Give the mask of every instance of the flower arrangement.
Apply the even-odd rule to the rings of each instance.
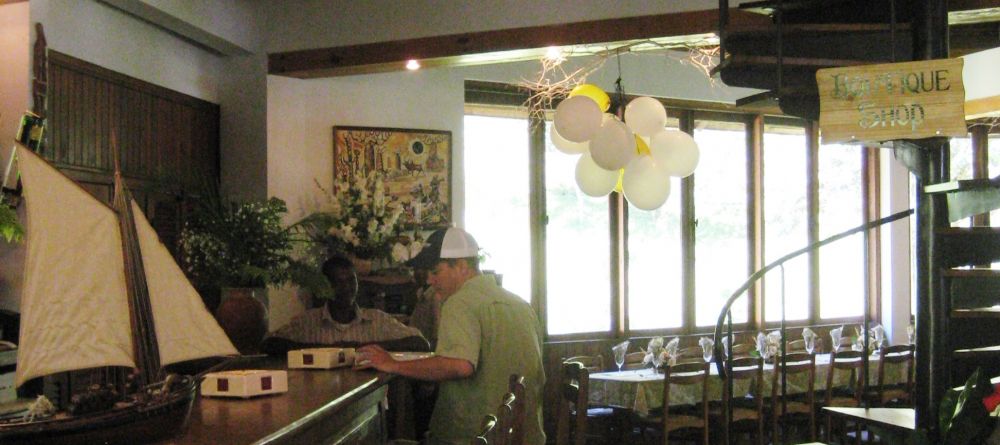
[[[271,198],[265,201],[238,203],[212,203],[200,207],[186,223],[179,240],[180,253],[187,272],[196,282],[219,287],[262,287],[281,283],[289,278],[292,246],[294,235],[290,229],[281,226],[282,216],[288,211],[285,202],[277,198]]]
[[[336,182],[332,193],[317,185],[327,196],[327,201],[325,208],[309,215],[294,225],[299,229],[321,249],[318,255],[324,258],[334,253],[346,253],[362,259],[389,259],[392,252],[392,246],[400,230],[400,216],[403,210],[401,205],[387,199],[381,175],[373,172],[366,175],[361,175],[353,180],[344,177]]]

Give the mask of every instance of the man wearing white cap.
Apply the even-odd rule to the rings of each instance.
[[[493,277],[480,274],[478,263],[478,245],[469,234],[457,227],[437,230],[428,239],[423,250],[408,263],[413,267],[429,269],[428,283],[444,299],[435,356],[427,359],[408,361],[396,361],[378,346],[367,346],[359,349],[360,359],[369,361],[375,369],[412,378],[440,382],[440,391],[431,420],[428,442],[432,444],[467,444],[478,433],[485,414],[496,414],[503,397],[508,391],[509,376],[514,373],[525,377],[527,417],[524,427],[526,444],[542,445],[545,441],[542,425],[541,400],[545,377],[541,357],[543,335],[532,307],[522,299],[497,285]]]

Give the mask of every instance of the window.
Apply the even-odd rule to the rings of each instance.
[[[863,224],[862,161],[865,149],[857,145],[831,145],[821,145],[818,151],[819,208],[819,240]],[[865,267],[863,234],[859,233],[823,247],[818,251],[820,274],[819,290],[820,302],[820,318],[826,319],[862,316],[865,287],[864,280]]]
[[[465,153],[464,160],[466,193],[469,198],[465,201],[465,226],[476,239],[482,250],[485,260],[481,266],[484,270],[493,270],[502,275],[503,286],[529,302],[531,298],[530,220],[528,211],[529,181],[526,166],[528,162],[528,128],[526,119],[520,119],[467,115],[464,120],[465,134]]]
[[[734,291],[745,282],[751,272],[748,268],[747,206],[747,155],[745,129],[745,124],[729,124],[724,126],[718,125],[695,129],[694,137],[700,148],[700,161],[694,177],[695,215],[697,223],[695,229],[695,289],[696,297],[695,313],[697,326],[714,326],[717,321],[721,307]],[[748,301],[745,295],[732,306],[733,323],[745,323],[748,319]]]
[[[823,145],[810,155],[806,125],[799,119],[767,117],[760,147],[750,147],[751,131],[759,131],[759,118],[729,111],[671,110],[668,127],[692,128],[700,150],[700,165],[689,179],[671,178],[671,195],[664,206],[654,211],[639,210],[627,203],[619,209],[614,198],[585,196],[576,185],[575,168],[579,157],[558,152],[545,137],[545,146],[530,146],[539,136],[529,134],[527,117],[485,117],[499,108],[469,106],[465,123],[466,226],[478,237],[488,256],[484,266],[504,273],[504,285],[528,300],[531,291],[543,292],[547,336],[584,338],[702,333],[714,327],[724,301],[745,282],[757,264],[766,265],[813,242],[862,224],[865,199],[864,150],[856,145]],[[780,268],[770,272],[752,301],[746,293],[733,305],[733,322],[754,329],[781,318],[782,283],[786,295],[785,318],[795,323],[860,317],[866,284],[862,234],[823,247],[815,258],[805,254],[786,263],[783,284]],[[530,194],[529,162],[543,163],[538,193]],[[544,231],[544,245],[532,246],[532,231]],[[544,272],[541,283],[532,283],[531,265]],[[818,210],[810,210],[810,197],[818,199]],[[614,222],[623,221],[622,240]],[[531,196],[545,197],[529,207]],[[878,183],[867,189],[878,194]],[[763,196],[762,202],[752,202],[753,196]],[[510,112],[498,111],[498,115],[512,116]]]
[[[640,210],[630,205],[628,213],[628,252],[629,258],[628,281],[628,310],[629,328],[635,330],[646,330],[681,327],[684,308],[682,278],[683,274],[680,221],[681,203],[681,187],[679,178],[671,178],[671,193],[666,203],[659,209],[652,211]]]
[[[545,185],[548,222],[546,232],[546,262],[547,330],[550,335],[609,331],[611,327],[611,313],[610,236],[607,198],[591,198],[581,192],[575,181],[575,165],[580,156],[572,156],[559,152],[546,138],[545,161]],[[547,131],[551,131],[551,125],[547,125]]]
[[[800,128],[766,126],[763,144],[764,247],[764,265],[769,264],[787,254],[806,246],[809,242],[808,230],[806,141],[804,131]],[[765,288],[764,305],[766,321],[780,321],[782,316],[781,298],[784,291],[786,320],[804,320],[809,318],[809,260],[806,254],[785,262],[783,275],[781,268],[774,269],[764,277]]]

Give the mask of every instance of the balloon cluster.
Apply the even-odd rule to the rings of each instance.
[[[681,131],[665,129],[667,118],[666,110],[658,100],[648,97],[640,97],[633,100],[625,107],[624,122],[607,112],[611,102],[610,97],[598,87],[590,84],[583,84],[574,88],[566,99],[559,104],[556,110],[551,140],[557,149],[568,154],[582,154],[576,165],[575,176],[577,184],[585,194],[595,197],[605,196],[613,190],[623,192],[627,200],[639,209],[652,210],[661,207],[670,194],[670,176],[686,177],[694,171],[699,159],[698,147],[691,136]]]

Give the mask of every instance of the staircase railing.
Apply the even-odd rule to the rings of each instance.
[[[726,357],[723,350],[733,351],[733,333],[731,308],[735,301],[747,291],[749,287],[776,267],[782,267],[785,262],[806,253],[817,250],[821,247],[857,233],[869,230],[908,217],[914,213],[914,209],[908,209],[839,233],[806,246],[781,257],[750,275],[743,285],[738,288],[728,299],[721,310],[714,333],[713,360],[716,365],[719,377],[727,381],[726,390],[722,398],[723,413],[728,432],[727,437],[731,437],[732,424],[729,420],[732,414],[732,408],[731,404],[733,382],[727,370],[732,368],[733,353]],[[782,360],[785,354],[785,337],[784,296],[782,295],[782,313],[780,331],[781,335],[780,344]],[[868,350],[868,297],[866,292],[864,305],[865,305],[864,336],[865,350]],[[782,398],[784,401],[786,382],[782,378]],[[866,374],[864,378],[865,391],[867,392],[868,379]],[[728,331],[723,333],[723,325],[728,326]],[[725,334],[725,346],[721,340]]]

